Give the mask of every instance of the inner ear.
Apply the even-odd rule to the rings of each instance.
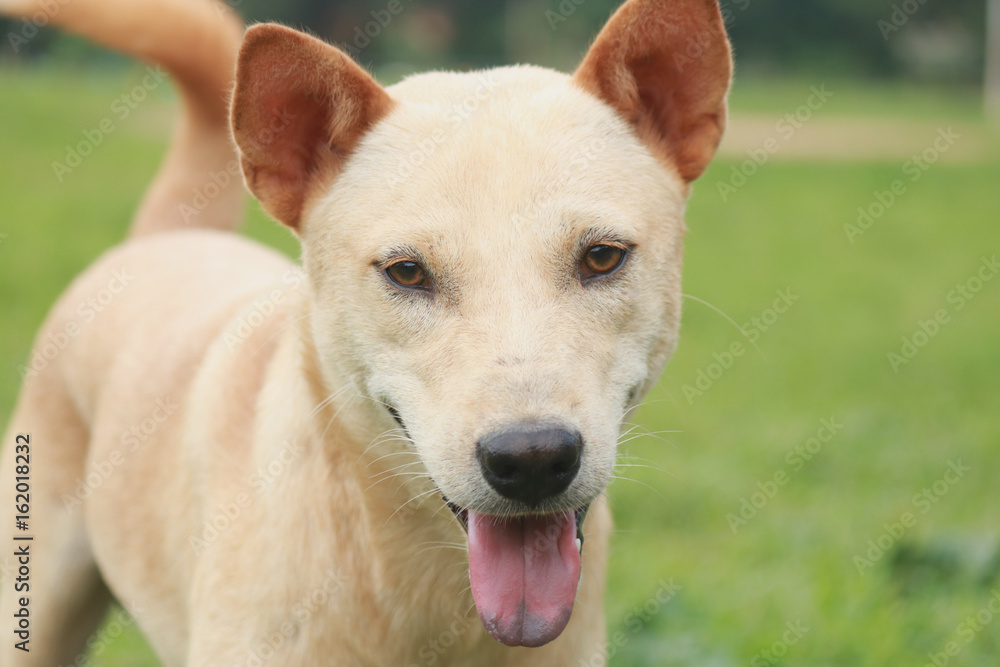
[[[334,179],[364,134],[392,109],[392,100],[371,76],[339,50],[303,33],[275,24],[259,24],[248,29],[239,54],[231,119],[234,138],[240,151],[241,164],[248,187],[272,216],[292,228],[298,228],[305,204]]]
[[[654,152],[674,164],[681,176],[689,182],[700,176],[713,156],[724,130],[726,119],[726,100],[732,73],[731,52],[717,0],[628,0],[612,17],[596,39],[574,76],[575,82],[614,108],[634,127],[641,138]]]
[[[256,136],[256,145],[243,152],[248,159],[251,152],[257,153],[258,162],[250,164],[256,185],[259,189],[261,180],[274,179],[292,187],[301,179],[307,180],[334,156],[327,154],[336,149],[329,132],[331,107],[329,101],[283,87],[279,85],[260,100],[261,113],[270,119],[266,127]],[[234,120],[234,129],[244,136],[244,144],[248,143],[242,124]]]

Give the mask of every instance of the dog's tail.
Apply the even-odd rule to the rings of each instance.
[[[42,14],[51,23],[112,49],[164,68],[173,76],[183,98],[183,111],[169,151],[136,212],[130,234],[136,237],[160,231],[196,227],[236,229],[240,223],[245,195],[237,155],[228,130],[228,103],[234,75],[236,58],[243,31],[242,21],[220,0],[0,0],[0,13],[31,19]]]

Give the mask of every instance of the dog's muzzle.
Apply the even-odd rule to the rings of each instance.
[[[564,629],[570,618],[579,582],[583,539],[581,526],[587,508],[543,513],[530,512],[555,498],[568,488],[580,470],[584,441],[579,432],[549,423],[525,422],[489,433],[477,443],[476,455],[484,478],[498,494],[525,507],[527,513],[509,517],[487,515],[449,503],[468,531],[470,582],[478,613],[485,628],[501,643],[512,646],[541,646],[555,639]]]
[[[581,433],[552,422],[519,422],[508,427],[490,432],[477,442],[476,454],[483,477],[495,492],[524,510],[510,515],[484,514],[443,499],[467,532],[471,589],[482,624],[495,639],[508,646],[541,646],[558,637],[569,622],[580,578],[583,541],[582,526],[588,507],[542,512],[538,508],[558,506],[558,498],[572,483],[580,471],[584,445]],[[405,422],[397,409],[385,401],[387,410],[405,432]]]

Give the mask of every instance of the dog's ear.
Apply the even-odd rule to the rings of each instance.
[[[732,72],[731,51],[717,0],[628,0],[612,17],[596,39],[574,76],[576,82],[620,112],[636,129],[642,139],[659,155],[671,161],[688,183],[700,176],[713,156],[724,130],[726,118],[726,100]]]
[[[241,164],[248,187],[269,214],[293,229],[298,227],[305,203],[325,185],[330,183],[365,132],[391,109],[393,103],[387,92],[366,72],[341,51],[315,38],[279,25],[259,24],[248,29],[239,53],[231,121],[234,138],[240,151]]]

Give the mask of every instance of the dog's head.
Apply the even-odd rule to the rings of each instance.
[[[604,490],[612,474],[623,416],[653,384],[675,346],[679,321],[683,211],[690,183],[702,173],[721,138],[731,69],[729,48],[716,0],[630,0],[611,18],[573,76],[526,66],[478,72],[424,74],[385,90],[340,51],[291,29],[265,24],[250,28],[241,50],[233,108],[233,128],[248,185],[265,208],[301,237],[313,304],[311,329],[326,383],[372,399],[352,412],[362,416],[346,426],[369,439],[398,423],[405,432],[403,447],[414,450],[427,474],[414,477],[417,487],[430,477],[468,531],[472,591],[485,626],[507,644],[540,645],[559,635],[568,620],[580,572],[578,525],[589,503]]]

